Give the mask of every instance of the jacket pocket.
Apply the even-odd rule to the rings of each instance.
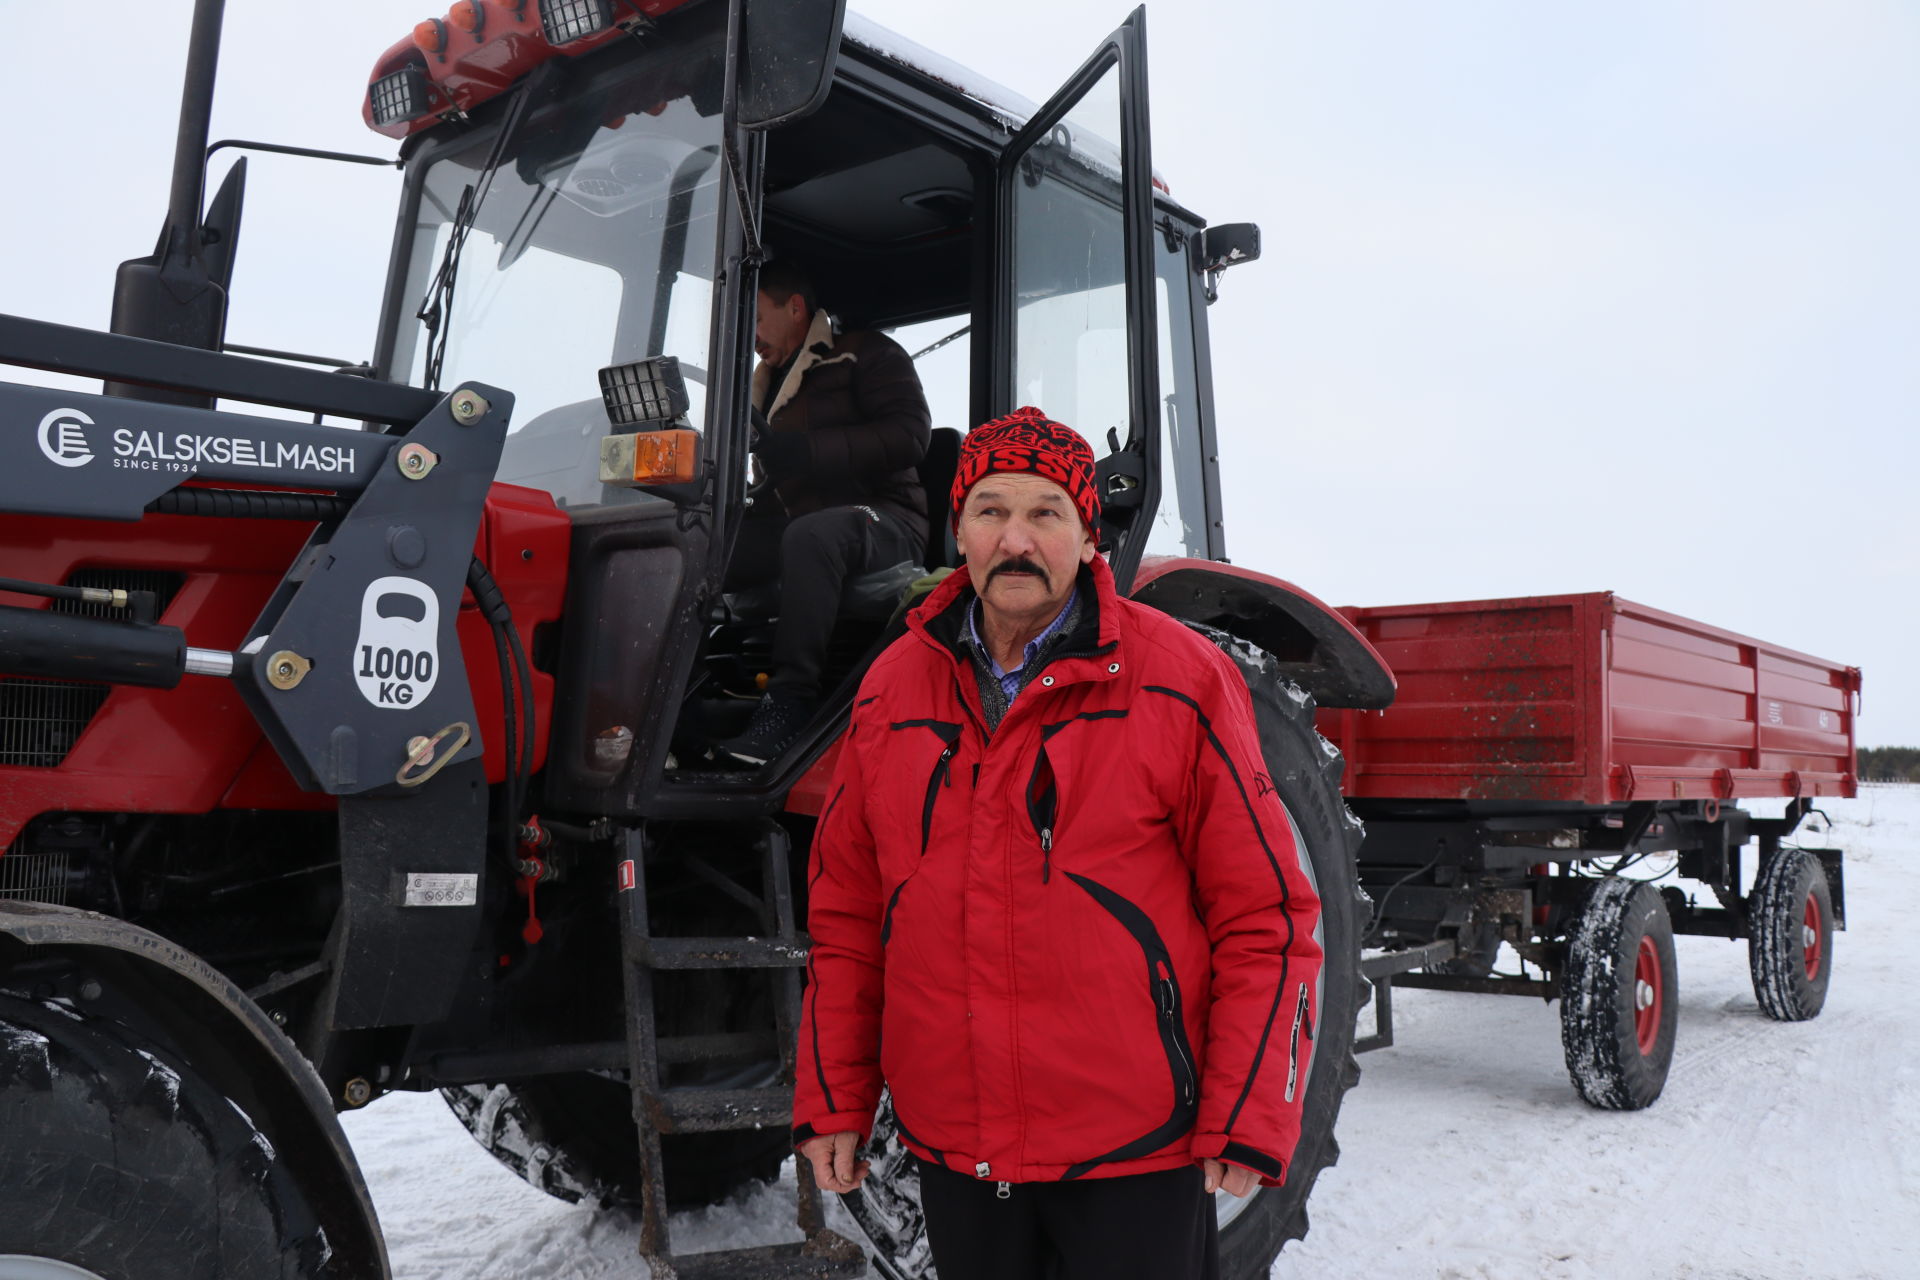
[[[890,895],[884,912],[883,923],[879,939],[883,948],[890,942],[894,912],[903,891],[918,873],[917,868],[914,873],[910,874],[896,886]]]
[[[1084,785],[1090,757],[1097,756],[1100,738],[1084,738],[1085,728],[1068,738],[1057,759],[1051,745],[1058,734],[1072,726],[1093,722],[1122,719],[1128,714],[1123,708],[1083,711],[1063,720],[1042,724],[1036,760],[1025,790],[1025,808],[1042,854],[1042,883],[1050,883],[1052,855],[1063,818],[1060,782],[1064,768],[1065,776],[1076,781],[1075,799],[1083,802],[1092,790]]]
[[[1050,882],[1051,855],[1058,812],[1058,798],[1056,777],[1044,742],[1039,751],[1025,791],[1026,810],[1043,855],[1042,883]]]
[[[952,761],[957,751],[962,724],[926,719],[918,719],[893,723],[889,726],[892,731],[927,729],[938,737],[943,747],[929,775],[925,790],[920,819],[920,854],[923,859],[929,849],[932,823],[937,801],[943,789],[950,789],[952,781]]]
[[[1160,1016],[1160,1034],[1175,1076],[1176,1093],[1187,1105],[1197,1105],[1198,1081],[1189,1040],[1186,1034],[1180,989],[1169,958],[1163,954],[1154,959],[1156,978],[1156,1002]]]
[[[1182,995],[1169,950],[1148,914],[1124,896],[1084,876],[1068,871],[1066,877],[1079,886],[1122,925],[1141,949],[1161,1043],[1172,1084],[1173,1106],[1166,1120],[1147,1133],[1097,1157],[1072,1165],[1063,1176],[1063,1180],[1077,1179],[1101,1164],[1143,1157],[1163,1147],[1191,1129],[1198,1115],[1198,1080],[1193,1050],[1185,1028]]]

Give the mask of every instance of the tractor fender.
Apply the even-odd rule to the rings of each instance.
[[[1148,557],[1136,574],[1131,597],[1177,618],[1218,628],[1256,645],[1277,658],[1281,672],[1315,698],[1321,707],[1380,709],[1392,703],[1397,685],[1392,672],[1366,638],[1339,612],[1288,582],[1233,564],[1182,557]]]
[[[22,900],[0,900],[0,984],[69,998],[77,1008],[94,1008],[179,1051],[181,1061],[233,1102],[278,1152],[320,1221],[340,1275],[392,1280],[384,1242],[366,1185],[319,1076],[288,1038],[244,992],[200,957],[161,937],[119,919],[73,908]]]

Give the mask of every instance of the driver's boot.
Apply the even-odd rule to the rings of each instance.
[[[815,704],[814,699],[779,690],[772,690],[763,695],[745,731],[736,737],[717,744],[714,750],[716,759],[723,764],[761,766],[777,758],[793,745],[812,716]]]

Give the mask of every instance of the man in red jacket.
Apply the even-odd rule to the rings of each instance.
[[[794,1137],[824,1190],[850,1192],[867,1172],[856,1151],[869,1135],[883,1083],[890,1088],[900,1137],[920,1160],[923,1208],[941,1280],[1197,1280],[1218,1274],[1212,1190],[1241,1194],[1283,1182],[1296,1140],[1318,1009],[1318,901],[1301,868],[1291,822],[1264,771],[1249,695],[1236,667],[1206,639],[1156,610],[1119,597],[1095,543],[1099,504],[1092,451],[1075,432],[1025,408],[967,436],[952,492],[952,519],[965,564],[909,616],[909,633],[883,654],[865,679],[812,848],[809,919],[814,945],[799,1045]]]

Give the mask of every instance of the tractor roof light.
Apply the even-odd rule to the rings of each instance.
[[[612,0],[540,0],[539,9],[543,32],[549,44],[557,47],[604,30],[613,25]]]
[[[372,82],[368,90],[371,113],[375,126],[381,126],[412,120],[429,114],[432,110],[432,90],[424,65],[417,62],[410,62]]]
[[[426,54],[444,57],[448,42],[447,24],[442,19],[430,18],[417,23],[413,32],[413,42]]]
[[[598,373],[603,400],[610,422],[617,428],[644,431],[679,422],[688,411],[690,401],[678,358],[670,356],[659,356],[624,365],[605,367]]]
[[[485,7],[477,0],[457,0],[450,8],[447,21],[450,25],[477,37],[484,28],[485,18]]]

